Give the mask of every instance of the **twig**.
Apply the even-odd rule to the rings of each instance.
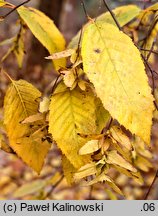
[[[117,20],[115,15],[106,2],[106,0],[103,0],[103,2],[105,6],[111,15],[116,24],[120,31],[122,31],[122,29],[118,21],[119,20]]]
[[[152,78],[152,94],[155,95],[155,91],[154,93],[155,89],[155,82],[153,72],[154,74],[154,72],[150,66],[147,60],[143,55],[142,53],[141,56],[143,58],[144,62],[149,70],[151,74]],[[158,106],[156,102],[154,101],[155,108],[158,110]]]
[[[52,92],[53,94],[56,87],[58,81],[61,75],[62,74],[59,74],[56,79],[52,88]]]
[[[29,2],[30,1],[32,0],[28,0],[20,4],[19,5],[14,7],[13,9],[3,16],[0,16],[1,19],[4,19],[8,16],[13,12],[19,8],[21,6]]]
[[[85,4],[83,0],[80,0],[82,6],[86,17],[88,19],[86,20],[91,20],[91,19],[88,14],[86,8]]]
[[[140,50],[153,53],[154,54],[158,55],[158,52],[154,51],[155,50],[150,50],[142,48],[139,48]]]
[[[51,190],[47,193],[46,197],[48,198],[59,184],[60,184],[64,177],[64,175],[62,175],[60,179],[56,182],[56,184],[52,186]]]
[[[89,197],[88,195],[88,200],[93,200],[93,194],[92,196],[93,192],[93,188],[94,190],[93,186],[90,186]]]
[[[155,183],[157,178],[158,178],[158,170],[157,170],[153,180],[144,198],[144,200],[147,200],[149,195],[150,195],[150,193]]]

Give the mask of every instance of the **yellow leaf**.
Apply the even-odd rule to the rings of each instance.
[[[90,80],[95,85],[96,92],[102,101],[104,106],[109,112],[113,118],[118,120],[120,124],[124,126],[134,134],[140,136],[148,145],[150,142],[150,137],[152,121],[153,111],[154,110],[153,99],[149,85],[143,62],[141,58],[138,50],[134,45],[131,39],[126,35],[118,30],[115,26],[102,22],[96,22],[88,26],[85,30],[82,42],[82,54],[84,70]]]
[[[104,127],[106,127],[107,124],[110,120],[110,115],[108,111],[104,108],[102,103],[100,99],[98,98],[95,99],[96,111],[96,127],[97,125],[96,133],[100,134],[102,131]]]
[[[136,154],[139,154],[144,157],[152,159],[151,158],[153,157],[152,153],[148,150],[147,150],[144,142],[139,137],[135,137],[135,139],[132,144],[133,144],[133,146],[136,152]]]
[[[112,189],[118,193],[118,194],[123,195],[123,193],[121,191],[111,178],[104,173],[102,173],[102,174],[98,176],[91,181],[90,181],[87,183],[85,184],[88,186],[95,184],[99,182],[103,182],[101,183],[105,182],[112,188],[114,188]]]
[[[21,27],[20,31],[15,39],[13,46],[14,46],[13,52],[15,55],[16,56],[19,68],[23,67],[22,66],[24,56],[25,52],[24,41],[24,37],[25,31],[24,27]]]
[[[34,35],[48,50],[50,54],[62,51],[65,49],[65,39],[57,28],[52,20],[44,14],[38,10],[30,7],[28,8],[22,6],[16,10],[18,11],[18,12],[20,16],[28,26]],[[53,60],[56,70],[60,69],[61,67],[65,67],[66,64],[66,60],[64,59]]]
[[[43,113],[48,111],[49,110],[50,100],[48,97],[44,97],[40,103],[39,110],[40,113]]]
[[[57,144],[62,151],[62,152],[69,160],[75,168],[79,168],[89,161],[89,156],[80,156],[78,153],[79,149],[87,142],[87,139],[80,136],[81,133],[86,135],[91,134],[95,134],[96,127],[95,126],[95,112],[94,97],[92,92],[90,88],[85,91],[81,91],[78,87],[71,91],[69,88],[65,88],[65,85],[62,83],[60,83],[51,99],[50,109],[49,122],[49,131],[52,135]]]
[[[7,7],[11,7],[11,8],[15,5],[11,5],[13,4],[7,2],[3,0],[0,0],[0,7],[6,6]]]
[[[32,123],[38,121],[43,120],[43,115],[41,113],[37,113],[37,114],[32,115],[28,117],[21,122],[23,124]]]
[[[150,169],[151,168],[153,167],[151,163],[149,162],[151,161],[149,161],[143,157],[139,155],[139,157],[138,155],[134,161],[135,166],[136,166],[141,170],[145,172],[148,172]]]
[[[21,122],[29,116],[36,114],[38,110],[38,104],[37,100],[42,94],[33,86],[29,83],[23,80],[15,81],[12,80],[12,83],[8,89],[5,96],[4,105],[4,124],[5,124],[11,147],[24,162],[31,167],[37,172],[39,173],[41,169],[44,162],[44,159],[50,147],[50,145],[46,139],[43,143],[42,138],[44,136],[44,132],[38,130],[40,126],[35,124],[33,128],[28,124],[22,124]],[[44,122],[41,122],[42,127]]]
[[[7,143],[5,143],[4,139],[2,134],[0,134],[0,149],[8,153],[13,153],[13,151],[9,146]]]
[[[116,17],[116,18],[121,26],[123,26],[130,22],[133,19],[139,14],[141,10],[138,6],[134,5],[125,5],[127,6],[122,6],[118,7],[115,9],[113,11]],[[97,21],[102,21],[106,22],[110,24],[116,25],[115,21],[114,20],[109,12],[105,12],[107,13],[104,13],[97,18]]]
[[[71,88],[73,85],[76,79],[75,74],[74,76],[74,71],[72,68],[71,70],[63,71],[61,72],[64,73],[64,77],[63,80],[66,86]]]
[[[77,171],[67,158],[63,155],[62,158],[62,164],[64,175],[67,181],[68,185],[72,185],[74,182],[74,175],[76,172]]]
[[[121,27],[128,23],[129,22],[133,19],[139,14],[140,10],[140,8],[135,5],[129,5],[125,6],[117,7],[117,8],[113,10],[113,12],[115,15]],[[105,12],[107,13],[104,13],[98,17],[97,16],[97,21],[101,21],[115,25],[117,25],[116,24],[113,19],[110,13],[109,12]],[[74,48],[78,46],[80,36],[81,32],[79,32],[71,41],[68,46],[68,47],[73,49]],[[87,27],[90,23],[89,21],[83,28],[82,32],[84,32],[85,27]]]
[[[92,140],[88,141],[85,145],[83,145],[79,151],[79,154],[82,155],[89,154],[93,153],[101,148],[101,146],[99,144],[99,140]]]
[[[116,165],[112,165],[116,170],[125,175],[131,178],[136,182],[141,185],[145,182],[144,181],[140,173],[141,172],[136,171],[138,172],[133,172],[129,171],[126,169]]]
[[[83,80],[79,80],[78,85],[81,90],[85,91],[86,90],[86,86],[87,82]]]
[[[89,163],[83,166],[75,173],[74,178],[75,180],[79,180],[88,176],[89,176],[93,175],[97,173],[96,164],[92,162],[90,163]]]
[[[25,54],[24,39],[25,29],[22,25],[19,32],[15,37],[10,39],[10,40],[3,41],[2,45],[4,45],[8,43],[12,43],[11,47],[9,48],[7,52],[3,57],[1,60],[1,62],[5,61],[8,56],[12,53],[15,55],[18,63],[19,68],[23,67],[22,66],[24,55]]]
[[[22,197],[28,195],[39,192],[45,187],[47,186],[47,181],[45,180],[34,180],[36,181],[32,181],[28,183],[26,183],[19,188],[14,192],[13,197],[16,198]]]
[[[131,150],[132,147],[131,142],[127,135],[122,131],[120,127],[116,126],[112,126],[110,129],[111,134],[114,139],[115,140],[120,143],[123,147],[125,147],[129,150]]]
[[[107,157],[106,162],[110,164],[114,164],[122,167],[133,172],[134,172],[138,171],[128,162],[122,157],[118,154],[116,150],[111,150],[113,151],[108,151],[107,153]]]

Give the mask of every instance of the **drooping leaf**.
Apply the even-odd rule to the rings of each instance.
[[[141,175],[139,171],[135,172],[128,171],[127,169],[121,167],[116,165],[112,165],[116,170],[125,175],[131,178],[136,182],[141,185],[144,183],[143,177]]]
[[[136,166],[141,170],[145,172],[149,172],[150,168],[152,168],[153,167],[150,161],[143,157],[139,155],[139,157],[138,155],[134,161],[135,166]]]
[[[16,38],[15,39],[13,46],[14,46],[13,52],[15,55],[16,56],[19,68],[23,67],[22,66],[23,60],[25,53],[24,38],[25,32],[25,28],[23,27],[21,27],[21,29]]]
[[[81,134],[87,135],[90,134],[94,134],[96,129],[95,124],[95,112],[94,97],[90,88],[85,91],[80,90],[78,87],[73,90],[72,91],[68,88],[62,83],[60,83],[51,99],[50,109],[49,122],[49,131],[52,135],[57,144],[62,151],[70,161],[75,168],[79,168],[89,161],[88,156],[81,156],[78,154],[79,150],[88,140],[79,135]]]
[[[40,130],[39,121],[37,125],[35,124],[33,128],[28,124],[22,124],[21,122],[29,116],[36,114],[38,110],[38,103],[37,99],[41,96],[41,93],[33,86],[29,83],[23,80],[15,81],[12,80],[12,84],[9,87],[6,93],[4,103],[4,124],[5,124],[11,147],[24,162],[31,167],[37,172],[39,173],[41,169],[44,162],[45,157],[51,145],[46,140],[42,142],[42,137],[44,136],[44,132]],[[43,127],[43,122],[40,122],[41,126]]]
[[[107,154],[107,157],[106,162],[110,164],[114,164],[120,166],[133,172],[134,172],[138,171],[128,162],[122,157],[118,154],[116,150],[111,150],[113,151],[109,151]]]
[[[128,6],[124,6],[118,7],[115,9],[113,11],[121,27],[125,25],[133,19],[139,14],[140,10],[140,8],[135,5],[126,5]],[[101,21],[115,25],[117,25],[116,24],[113,19],[110,13],[109,12],[105,12],[107,13],[104,13],[98,17],[97,16],[97,21]],[[68,46],[68,47],[73,49],[73,48],[77,47],[80,39],[80,36],[81,32],[79,32],[71,41]],[[89,22],[83,27],[82,34],[84,33],[84,29],[91,23]]]
[[[114,182],[111,178],[104,173],[102,173],[102,174],[98,176],[92,180],[87,183],[86,185],[90,186],[91,185],[95,184],[99,182],[103,182],[101,183],[105,182],[115,191],[119,194],[122,195],[124,194],[122,192],[119,188]]]
[[[25,52],[24,41],[25,29],[22,25],[19,32],[14,38],[9,39],[11,40],[5,41],[1,44],[4,45],[10,42],[11,43],[12,41],[12,45],[11,46],[8,50],[6,54],[2,57],[1,62],[5,61],[11,53],[15,53],[14,54],[17,60],[19,68],[23,67],[22,66],[24,56]]]
[[[85,145],[83,145],[79,151],[80,156],[81,155],[84,155],[93,153],[101,148],[101,146],[99,144],[99,140],[92,140],[88,141]]]
[[[124,126],[134,134],[140,136],[148,145],[150,142],[150,134],[152,122],[152,117],[154,108],[153,103],[153,99],[145,71],[144,65],[139,52],[129,37],[122,32],[119,31],[115,26],[102,22],[96,22],[88,26],[85,30],[82,43],[82,54],[84,70],[91,82],[94,84],[97,94],[102,101],[104,106],[109,112],[113,118],[118,120],[120,124]]]
[[[65,40],[60,32],[55,25],[54,22],[43,13],[36,9],[30,7],[28,8],[27,8],[23,6],[17,10],[20,16],[28,26],[34,35],[48,50],[50,54],[51,54],[62,51],[65,49]],[[65,59],[59,59],[53,61],[56,69],[57,70],[61,67],[65,67],[65,63],[66,63]]]
[[[71,185],[74,183],[74,175],[76,172],[77,171],[67,158],[63,155],[62,158],[62,164],[64,175],[66,179],[68,184]]]
[[[97,173],[96,164],[94,162],[90,162],[92,163],[89,163],[83,166],[75,173],[74,178],[76,181],[89,176],[93,175]]]
[[[132,147],[131,142],[128,136],[122,131],[120,127],[116,126],[112,126],[110,129],[111,134],[114,139],[115,140],[121,144],[121,145],[129,150],[131,150]]]

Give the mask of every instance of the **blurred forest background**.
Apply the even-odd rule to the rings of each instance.
[[[37,175],[19,159],[13,155],[4,152],[0,150],[0,199],[14,199],[13,195],[17,189],[22,185],[32,183],[34,189],[28,185],[27,191],[31,190],[29,195],[24,190],[20,197],[20,195],[15,196],[15,198],[26,199],[111,199],[125,199],[122,197],[118,197],[113,193],[104,185],[97,185],[92,188],[75,185],[73,187],[69,187],[66,182],[61,176],[62,171],[60,153],[54,144],[52,149],[47,157],[45,165],[40,176]],[[11,55],[3,64],[3,66],[12,77],[17,80],[22,78],[30,82],[43,92],[45,92],[45,90],[56,76],[52,68],[52,64],[43,58],[49,55],[45,48],[37,41],[30,31],[27,31],[25,39],[25,57],[23,67],[19,69],[14,56]],[[42,11],[51,18],[62,32],[68,43],[86,21],[83,9],[79,0],[32,0],[27,5],[37,8]],[[114,173],[115,178],[118,185],[123,191],[128,199],[143,199],[146,192],[153,179],[155,173],[155,169],[151,169],[149,173],[142,173],[145,180],[144,186],[140,186],[122,174]],[[18,31],[18,25],[16,25],[18,15],[14,12],[0,23],[0,43],[4,40],[13,37]],[[87,11],[91,17],[95,17],[106,11],[106,9],[101,0],[85,0]],[[136,4],[143,8],[150,6],[152,3],[156,3],[158,1],[146,0],[108,0],[107,2],[112,9],[118,6],[129,4]],[[0,120],[1,116],[3,103],[3,99],[8,83],[6,77],[1,74],[0,77]],[[0,46],[0,59],[4,56],[9,46],[5,45],[6,46]],[[158,183],[151,195],[151,199],[158,199]],[[23,2],[23,0],[10,0],[9,2],[17,5]],[[4,15],[9,9],[0,8],[0,16]],[[45,185],[44,182],[51,177],[51,179],[53,186],[51,184]],[[155,124],[153,130],[157,137],[157,124]],[[158,159],[156,155],[153,162],[157,165]],[[158,156],[158,147],[155,147],[154,151],[155,151]],[[156,61],[153,66],[157,68]]]

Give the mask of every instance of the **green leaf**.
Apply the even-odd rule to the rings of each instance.
[[[78,87],[72,90],[72,91],[68,88],[62,83],[60,83],[57,88],[51,99],[50,107],[49,124],[49,131],[52,135],[54,139],[57,143],[62,152],[69,160],[75,168],[79,168],[89,161],[89,156],[81,156],[78,154],[79,150],[87,141],[87,139],[82,137],[81,135],[95,134],[96,129],[95,120],[96,120],[95,115],[95,111],[94,96],[92,91],[89,87],[85,90],[87,91],[83,91]]]
[[[46,47],[50,54],[56,53],[64,50],[65,48],[65,40],[63,36],[55,25],[53,21],[43,13],[36,9],[30,7],[28,8],[22,6],[16,10],[18,11],[18,12],[20,16],[28,26],[36,38]],[[60,69],[61,67],[65,67],[66,62],[64,58],[61,59],[53,60],[56,70]]]
[[[50,145],[46,140],[42,142],[42,138],[46,132],[43,127],[42,131],[40,128],[44,126],[44,121],[38,122],[32,127],[28,124],[22,124],[21,122],[28,117],[37,113],[38,109],[38,99],[42,94],[33,86],[29,83],[23,80],[16,81],[12,80],[12,83],[9,87],[6,93],[4,103],[4,123],[6,127],[7,134],[9,138],[11,148],[16,152],[18,156],[22,158],[23,161],[37,172],[40,173],[42,167],[44,162],[45,157],[48,152]]]
[[[151,90],[149,86],[148,81],[143,62],[137,49],[130,38],[122,32],[121,32],[113,25],[102,22],[94,22],[85,29],[82,42],[82,54],[84,70],[90,80],[94,85],[97,94],[101,99],[105,109],[108,110],[113,118],[119,121],[119,123],[128,129],[134,134],[140,136],[148,145],[150,142],[150,136],[154,106],[153,103],[153,97],[151,94]]]

